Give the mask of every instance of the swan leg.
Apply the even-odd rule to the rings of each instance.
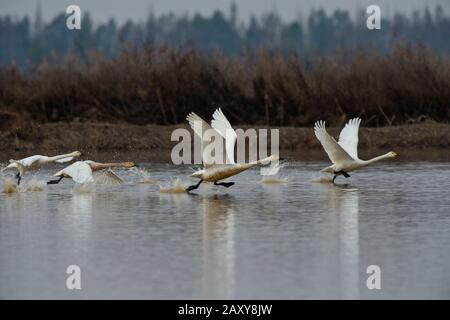
[[[17,185],[20,185],[21,180],[21,176],[20,173],[17,173],[16,176],[17,181]]]
[[[61,176],[58,178],[60,179],[48,181],[47,184],[57,184],[65,177]]]
[[[334,182],[337,177],[337,176],[341,174],[342,175],[346,178],[349,178],[350,176],[347,172],[343,171],[337,171],[339,172],[334,172],[334,176],[332,181],[334,184]]]
[[[187,188],[186,189],[185,191],[187,192],[197,189],[203,181],[204,180],[200,180],[196,185],[192,185]]]
[[[234,185],[236,183],[232,182],[224,182],[220,183],[214,182],[214,185],[220,185],[225,187],[228,188]]]

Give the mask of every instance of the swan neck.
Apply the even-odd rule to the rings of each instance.
[[[115,167],[120,167],[124,168],[129,166],[128,165],[127,163],[95,163],[91,165],[92,170],[96,170],[109,169]]]
[[[248,169],[258,165],[258,161],[252,161],[254,162],[246,163],[241,163],[235,164],[236,167],[240,169]]]
[[[245,170],[259,165],[263,165],[269,163],[272,159],[272,157],[267,157],[265,158],[247,163],[240,163],[234,164],[234,167],[240,169]]]
[[[389,158],[389,154],[385,154],[377,157],[375,157],[369,160],[365,161],[365,164],[368,164],[366,165],[377,162],[384,159]]]
[[[70,157],[73,157],[74,155],[73,153],[69,153],[69,154],[58,155],[56,156],[48,157],[48,161],[54,161]]]
[[[274,159],[274,157],[272,156],[270,156],[259,160],[248,163],[248,164],[252,166],[261,165],[265,165],[271,163]]]

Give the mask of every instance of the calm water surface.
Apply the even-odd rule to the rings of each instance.
[[[140,184],[136,171],[116,171],[127,183],[117,186],[97,186],[93,189],[73,191],[73,182],[65,179],[58,185],[44,186],[43,191],[0,194],[0,298],[152,298],[207,299],[250,298],[272,299],[352,298],[375,299],[408,298],[450,298],[450,167],[448,163],[423,162],[383,164],[354,174],[351,179],[337,178],[338,185],[310,182],[318,170],[327,164],[317,162],[298,162],[282,169],[289,182],[285,184],[260,184],[259,170],[251,170],[231,179],[237,184],[229,189],[203,184],[195,195],[181,194],[160,194],[158,184]],[[152,178],[166,183],[178,177],[189,183],[190,168],[161,165],[145,165]],[[73,264],[80,265],[82,290],[66,290],[66,267]],[[368,265],[378,265],[381,269],[381,290],[368,290],[366,286]],[[34,178],[45,181],[56,168],[37,173]],[[23,180],[25,185],[32,179],[33,174],[28,173]]]

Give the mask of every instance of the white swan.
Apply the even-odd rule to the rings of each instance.
[[[325,128],[325,121],[319,121],[315,123],[314,131],[317,138],[320,142],[333,164],[332,165],[321,170],[321,172],[334,173],[333,183],[338,175],[342,174],[346,178],[350,177],[349,172],[356,170],[381,160],[398,156],[395,152],[389,152],[383,155],[366,161],[358,158],[357,146],[358,144],[358,131],[361,119],[357,118],[353,118],[347,123],[340,134],[338,143],[332,136],[330,136]]]
[[[100,163],[89,160],[84,161],[78,161],[61,170],[53,176],[60,179],[48,181],[47,184],[57,184],[64,178],[70,178],[77,183],[81,184],[91,182],[97,182],[107,184],[118,184],[123,183],[122,179],[110,170],[114,167],[131,168],[136,165],[132,162],[110,163]]]
[[[220,108],[215,110],[211,126],[195,113],[191,112],[186,118],[194,132],[202,140],[202,152],[203,168],[194,173],[190,176],[201,180],[195,185],[190,186],[185,190],[188,192],[198,188],[203,181],[212,182],[216,185],[220,185],[228,188],[234,184],[234,182],[227,182],[217,183],[219,181],[238,174],[241,172],[258,165],[265,165],[280,158],[275,155],[270,156],[253,162],[236,164],[234,161],[234,149],[237,136],[235,131],[231,126],[229,122],[224,115]],[[210,139],[205,139],[205,134],[213,128],[219,133],[221,137],[225,139],[226,153],[224,157],[222,164],[213,163],[215,159],[212,159],[211,154],[208,150],[204,150],[216,140]]]
[[[82,156],[82,153],[78,151],[73,152],[68,154],[59,155],[50,157],[49,156],[37,155],[31,156],[23,159],[17,160],[9,160],[10,164],[2,170],[17,170],[17,174],[16,176],[18,185],[20,184],[21,178],[25,172],[39,169],[44,165],[56,162],[57,163],[65,163],[71,161],[76,157]]]

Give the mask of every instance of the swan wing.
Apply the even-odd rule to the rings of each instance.
[[[71,161],[75,158],[73,157],[65,157],[67,158],[58,159],[60,160],[55,160],[56,163],[66,163]]]
[[[10,160],[10,163],[5,167],[1,169],[2,172],[6,170],[9,170],[14,169],[18,170],[21,165],[17,162],[14,160]]]
[[[125,182],[110,169],[106,169],[108,170],[103,170],[95,172],[93,174],[94,179],[96,183],[105,184],[115,185],[116,184],[121,184]]]
[[[204,152],[206,147],[210,144],[215,142],[213,140],[205,142],[203,138],[204,138],[204,133],[213,128],[206,122],[203,119],[193,112],[191,112],[186,118],[194,132],[201,139],[202,147],[202,157],[203,163],[205,168],[210,166],[214,161],[209,153],[210,152]]]
[[[80,184],[88,182],[94,182],[92,170],[89,164],[82,161],[78,161],[65,168],[56,174],[54,175],[57,176],[62,176],[60,175],[72,177],[71,178],[77,183],[81,183]]]
[[[16,162],[25,167],[30,167],[37,162],[43,161],[44,160],[49,157],[39,155],[35,155],[19,160],[16,161]]]
[[[351,156],[346,152],[326,130],[324,121],[319,121],[315,123],[314,131],[317,138],[319,140],[330,159],[334,164],[351,160],[353,160]]]
[[[226,153],[229,163],[234,164],[234,150],[237,138],[237,135],[235,131],[232,127],[228,120],[225,116],[220,108],[216,109],[213,115],[213,119],[211,122],[211,126],[225,139],[226,149]]]
[[[211,129],[211,126],[199,116],[195,113],[191,111],[186,118],[188,121],[195,134],[202,139],[203,139],[203,135],[207,130]]]
[[[359,126],[361,122],[361,118],[354,118],[349,121],[342,130],[340,134],[338,142],[341,147],[354,159],[358,159],[358,152],[357,148],[358,144],[358,134]]]

